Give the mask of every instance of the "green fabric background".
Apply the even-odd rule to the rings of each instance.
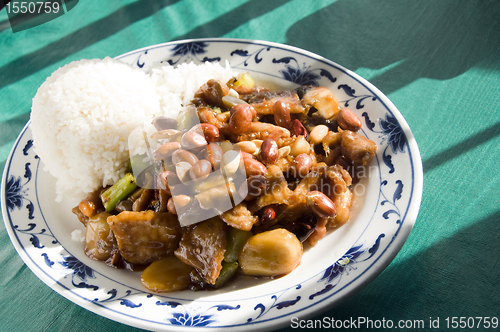
[[[29,118],[31,100],[40,84],[57,68],[74,60],[115,56],[139,48],[172,40],[207,37],[226,37],[258,39],[289,44],[317,53],[354,71],[374,84],[390,98],[406,119],[419,145],[424,167],[424,186],[421,209],[413,231],[395,260],[371,283],[342,304],[316,317],[357,318],[404,320],[439,318],[443,328],[445,318],[453,316],[475,317],[500,316],[500,176],[500,2],[496,0],[384,0],[379,1],[357,0],[255,0],[109,1],[81,0],[71,11],[53,21],[16,33],[11,31],[5,7],[0,13],[0,164],[2,170],[15,140]],[[15,251],[1,222],[0,227],[0,331],[131,331],[138,330],[96,315],[63,298],[40,281],[24,264]]]

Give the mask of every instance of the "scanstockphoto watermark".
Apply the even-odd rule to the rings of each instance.
[[[480,316],[476,317],[430,317],[426,319],[400,319],[396,320],[383,318],[379,319],[372,319],[368,317],[351,317],[348,319],[336,319],[333,317],[325,317],[321,319],[300,319],[294,316],[291,320],[290,327],[294,329],[358,329],[362,330],[385,329],[415,329],[419,330],[424,329],[429,330],[442,328],[463,329],[497,329],[499,325],[499,321],[498,317],[485,317]]]
[[[426,323],[425,320],[398,320],[396,321],[384,318],[380,319],[371,319],[367,317],[351,317],[348,319],[336,319],[333,317],[325,317],[322,319],[316,319],[302,320],[297,317],[293,317],[291,320],[291,327],[297,329],[307,328],[320,329],[382,329],[402,328],[411,329],[413,328],[418,329],[422,329],[426,327]]]

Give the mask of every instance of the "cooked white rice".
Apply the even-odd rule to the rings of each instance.
[[[130,132],[143,123],[150,123],[154,117],[163,114],[175,117],[183,104],[188,104],[197,89],[211,77],[225,82],[233,76],[229,68],[226,69],[217,64],[207,64],[200,66],[192,64],[179,66],[176,70],[170,66],[156,68],[150,76],[120,61],[109,58],[102,60],[83,60],[73,62],[57,70],[41,85],[33,99],[30,127],[33,135],[35,150],[45,165],[45,169],[56,178],[56,201],[61,201],[64,196],[80,199],[86,194],[101,186],[111,185],[124,175],[129,157],[127,142]]]
[[[205,83],[210,79],[217,79],[224,83],[236,75],[226,61],[225,68],[217,63],[206,62],[204,65],[196,65],[192,63],[184,63],[175,67],[169,66],[154,67],[151,71],[151,78],[156,87],[157,92],[160,97],[160,103],[163,113],[167,116],[176,117],[182,106],[188,105],[191,101],[196,91]]]

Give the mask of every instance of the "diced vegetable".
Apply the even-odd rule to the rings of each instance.
[[[238,258],[239,253],[245,242],[254,234],[250,231],[246,231],[238,229],[231,227],[228,233],[228,240],[226,250],[224,257],[224,261],[231,263],[232,262],[236,262]]]
[[[106,212],[102,212],[91,217],[87,223],[86,228],[85,243],[86,241],[85,254],[89,257],[96,260],[106,260],[111,256],[111,252],[113,248],[113,240],[112,235],[110,232],[110,228],[107,222],[107,217],[111,215]]]
[[[236,77],[236,81],[232,84],[235,86],[242,86],[250,88],[254,87],[255,83],[251,76],[250,76],[248,72],[240,74]]]
[[[141,279],[142,284],[149,290],[155,292],[166,292],[179,291],[188,288],[190,281],[189,273],[191,272],[192,267],[182,262],[181,260],[174,256],[168,256],[152,263],[143,271]]]
[[[104,209],[102,205],[102,203],[100,199],[100,193],[101,189],[100,188],[88,194],[87,197],[82,200],[79,204],[79,210],[87,217],[91,217],[103,211]]]
[[[101,199],[106,210],[108,212],[112,211],[120,201],[126,198],[135,190],[137,186],[136,181],[132,173],[128,173],[119,180],[112,186],[101,194]]]
[[[295,235],[284,229],[279,228],[272,230],[257,234],[247,240],[239,255],[238,260],[244,273],[248,275],[259,276],[265,276],[269,277],[274,276],[284,275],[290,272],[299,265],[303,254],[303,249],[301,244]]]
[[[184,110],[180,112],[177,118],[178,125],[177,128],[179,130],[187,130],[191,128],[200,122],[198,116],[196,109],[197,108],[191,107],[189,107]]]

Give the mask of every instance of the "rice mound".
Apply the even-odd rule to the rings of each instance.
[[[39,155],[47,170],[56,178],[56,201],[60,201],[64,195],[79,197],[101,186],[105,186],[113,183],[123,176],[129,156],[126,147],[128,135],[138,124],[147,121],[160,113],[159,99],[155,92],[155,88],[147,74],[126,64],[110,58],[105,59],[83,60],[73,62],[57,70],[41,85],[33,99],[30,127],[33,135],[35,152]]]
[[[108,57],[102,60],[98,59],[76,61],[58,69],[41,85],[33,99],[30,128],[33,136],[35,151],[43,162],[47,171],[56,178],[56,201],[60,202],[62,198],[81,199],[88,193],[101,186],[111,185],[124,175],[129,159],[128,143],[129,134],[141,124],[150,123],[155,116],[164,115],[175,117],[184,105],[188,104],[199,87],[211,78],[226,81],[234,76],[228,66],[224,68],[218,64],[207,63],[203,65],[183,64],[175,68],[171,66],[158,67],[152,70],[151,76],[117,60]]]

